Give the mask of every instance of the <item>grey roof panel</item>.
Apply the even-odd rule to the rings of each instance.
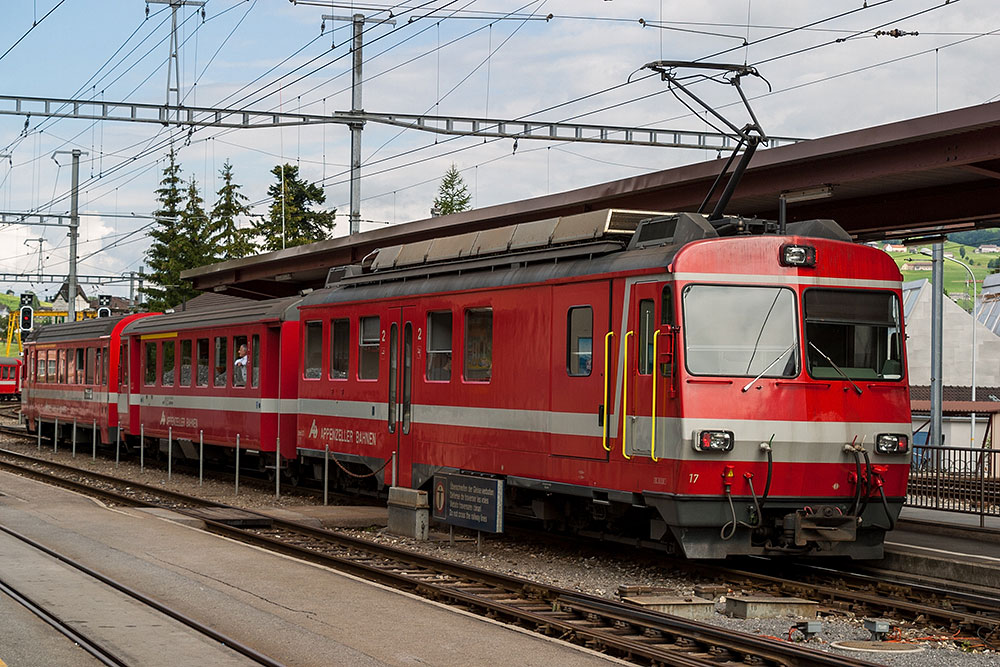
[[[298,314],[294,307],[300,300],[299,296],[263,301],[250,301],[225,306],[210,310],[200,309],[170,313],[138,320],[129,324],[123,332],[130,335],[222,326],[257,322],[298,320]]]
[[[52,324],[36,328],[24,338],[24,342],[38,343],[80,339],[91,339],[109,336],[116,325],[128,315],[104,318],[95,318],[77,322]]]

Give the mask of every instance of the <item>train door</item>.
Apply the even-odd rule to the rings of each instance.
[[[550,449],[552,455],[607,460],[614,431],[608,423],[606,405],[613,402],[613,393],[609,390],[615,377],[614,352],[606,357],[606,347],[616,349],[614,336],[608,337],[610,330],[610,280],[555,286],[552,292],[551,393],[552,431]]]
[[[639,456],[657,459],[665,454],[666,442],[677,439],[670,426],[677,422],[668,418],[677,416],[677,389],[675,380],[674,353],[676,335],[674,327],[672,283],[650,282],[633,285],[630,296],[625,348],[628,358],[624,369],[623,393],[626,404],[623,440],[623,453],[626,457]]]
[[[130,362],[128,341],[123,337],[120,344],[118,359],[117,406],[117,427],[123,431],[123,435],[130,430],[130,425],[136,423],[131,420],[130,407],[130,389],[129,372]]]
[[[406,487],[411,484],[412,462],[412,398],[414,349],[419,350],[418,339],[422,340],[424,333],[419,322],[415,322],[416,306],[403,306],[389,309],[386,338],[388,345],[388,370],[387,423],[390,447],[396,455],[395,473],[393,477],[396,485]]]

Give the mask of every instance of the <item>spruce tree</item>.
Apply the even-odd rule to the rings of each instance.
[[[438,215],[444,215],[469,210],[471,200],[471,196],[454,162],[446,173],[439,188],[439,192],[433,203],[433,210]]]
[[[315,204],[324,204],[326,197],[320,185],[299,179],[299,167],[287,164],[274,167],[271,171],[277,181],[269,187],[267,193],[272,200],[267,216],[254,223],[254,233],[263,240],[263,249],[268,252],[327,239],[335,223],[335,210],[319,211],[309,208]],[[284,233],[284,245],[281,237]]]
[[[179,241],[181,224],[180,217],[183,199],[180,187],[180,167],[176,160],[176,152],[171,148],[159,187],[156,191],[158,207],[154,212],[156,220],[150,235],[153,240],[145,255],[150,271],[147,278],[154,286],[143,287],[143,291],[147,297],[147,305],[150,310],[163,310],[172,306],[179,301],[170,286],[180,284],[180,273],[183,268]]]
[[[240,185],[235,183],[231,164],[227,159],[220,173],[224,184],[217,192],[218,198],[210,214],[216,241],[219,247],[220,258],[233,259],[246,257],[256,253],[256,248],[253,242],[251,229],[240,229],[237,225],[237,217],[249,215],[250,210],[246,203],[249,198],[240,191]]]

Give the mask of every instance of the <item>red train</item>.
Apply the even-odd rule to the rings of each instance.
[[[876,558],[905,498],[911,431],[898,268],[883,252],[856,244],[831,220],[794,223],[780,236],[773,223],[732,218],[710,222],[704,216],[605,210],[383,249],[365,266],[333,268],[327,287],[299,299],[276,300],[218,311],[165,314],[123,323],[120,339],[123,383],[117,399],[130,407],[120,423],[127,442],[188,453],[203,439],[208,452],[229,453],[238,443],[268,469],[276,459],[288,476],[319,477],[327,448],[343,484],[381,493],[390,485],[428,489],[436,471],[466,471],[503,479],[507,515],[529,517],[566,529],[661,543],[692,558],[788,553]],[[25,410],[49,422],[57,413],[37,376],[48,340],[74,346],[72,324],[51,326],[29,336]]]
[[[22,362],[20,358],[12,357],[0,357],[0,401],[19,401],[21,397]]]

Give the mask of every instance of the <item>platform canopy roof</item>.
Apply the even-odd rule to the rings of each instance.
[[[728,206],[726,214],[777,219],[779,195],[787,192],[790,201],[807,192],[830,193],[824,198],[788,203],[788,221],[816,218],[834,218],[858,240],[912,238],[1000,224],[1000,101],[758,151]],[[560,193],[450,215],[411,222],[244,259],[221,262],[182,273],[197,288],[256,298],[290,295],[307,288],[322,287],[330,267],[356,263],[378,248],[606,208],[672,212],[697,210],[725,162],[724,158],[665,170]]]

